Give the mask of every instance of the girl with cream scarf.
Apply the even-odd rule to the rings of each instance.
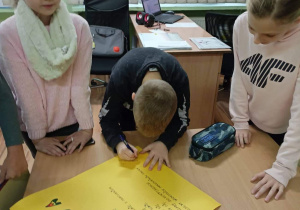
[[[92,39],[87,22],[79,16],[69,13],[64,2],[60,0],[16,0],[15,15],[2,22],[0,26],[0,68],[14,95],[19,112],[20,125],[24,139],[32,153],[35,157],[36,150],[54,156],[62,156],[73,153],[77,146],[82,150],[86,142],[91,139],[93,130],[93,121],[90,100],[89,77],[92,53]],[[63,145],[56,137],[58,136],[67,136]]]

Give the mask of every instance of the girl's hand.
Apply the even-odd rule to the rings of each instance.
[[[237,146],[240,147],[244,148],[245,143],[246,144],[250,144],[251,142],[251,133],[249,129],[236,129],[235,141]]]
[[[92,138],[93,130],[94,129],[84,129],[76,132],[67,137],[65,142],[64,142],[63,146],[67,146],[66,154],[72,154],[78,145],[80,145],[78,152],[81,152],[86,143]]]
[[[251,191],[252,194],[255,195],[255,198],[258,198],[267,191],[269,191],[269,192],[265,199],[265,202],[269,202],[272,197],[275,196],[275,200],[278,200],[283,193],[285,188],[284,185],[279,182],[274,178],[268,174],[263,171],[263,172],[256,174],[251,180],[251,182],[253,182],[257,180],[259,181],[254,187]]]
[[[9,146],[7,150],[8,150],[8,153],[6,158],[1,168],[0,169],[0,185],[3,181],[16,178],[20,176],[26,172],[28,172],[28,167],[26,159],[24,154],[23,147],[22,145],[16,145],[12,146]]]
[[[36,140],[32,140],[33,144],[34,144],[36,149],[41,152],[45,153],[49,155],[56,156],[64,156],[65,154],[66,148],[65,146],[61,144],[59,140],[51,137],[44,137],[44,138]]]

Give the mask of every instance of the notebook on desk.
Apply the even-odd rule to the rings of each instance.
[[[183,16],[171,14],[166,14],[161,11],[161,9],[160,5],[159,0],[142,0],[143,7],[145,12],[148,13],[153,14],[155,18],[155,21],[163,23],[168,23],[170,24],[175,22],[183,18]]]
[[[163,50],[191,50],[192,48],[191,46],[176,33],[138,33],[139,37],[142,43],[143,47],[152,47],[157,48]]]

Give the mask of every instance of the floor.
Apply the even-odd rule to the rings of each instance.
[[[94,129],[98,131],[102,130],[101,129],[99,123],[98,113],[99,113],[101,106],[103,98],[105,92],[105,88],[97,88],[91,90],[91,101],[93,113],[94,121]],[[6,157],[7,153],[7,151],[5,147],[4,138],[3,138],[1,130],[0,131],[0,165],[2,165]],[[228,104],[229,98],[229,89],[224,89],[220,88],[220,90],[218,94],[218,104],[221,100],[223,104]],[[34,161],[32,157],[30,152],[25,144],[23,144],[24,151],[26,159],[28,163],[28,167],[29,171],[31,171]],[[103,79],[107,81],[109,77],[105,76],[97,76],[97,78]],[[225,121],[221,119],[217,121]],[[222,82],[222,78],[220,78],[221,83]]]

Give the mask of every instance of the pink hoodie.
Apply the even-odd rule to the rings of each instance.
[[[49,81],[42,79],[31,67],[24,53],[17,30],[15,16],[9,18],[0,24],[0,68],[10,87],[14,95],[18,107],[20,124],[22,131],[27,131],[31,139],[39,139],[45,136],[47,133],[78,122],[81,129],[89,129],[93,127],[93,121],[90,100],[90,90],[89,86],[92,51],[92,39],[88,24],[83,18],[77,15],[70,14],[76,29],[78,39],[77,42],[77,52],[73,63],[65,73],[59,78]]]
[[[230,101],[230,112],[236,129],[247,129],[249,118],[257,126],[264,131],[269,133],[276,134],[287,132],[284,138],[284,141],[279,150],[276,159],[272,167],[265,171],[281,183],[286,186],[291,178],[295,176],[297,172],[297,165],[300,158],[300,76],[299,72],[300,60],[300,24],[296,29],[289,33],[281,40],[277,42],[265,45],[259,44],[254,44],[253,36],[248,29],[248,15],[247,12],[238,17],[235,23],[233,40],[234,46],[235,67],[232,82]]]

